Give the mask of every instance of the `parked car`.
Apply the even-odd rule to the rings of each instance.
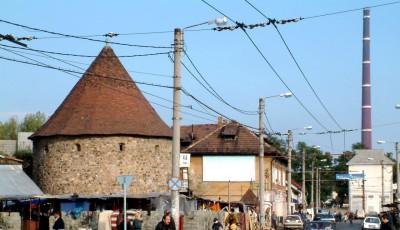
[[[357,219],[363,219],[367,216],[365,216],[365,212],[362,210],[356,210],[355,217]]]
[[[381,225],[381,222],[379,218],[377,217],[371,216],[367,216],[364,220],[362,224],[362,230],[373,229],[380,229]]]
[[[329,221],[314,221],[310,222],[306,225],[305,230],[334,230],[335,228],[335,226]]]
[[[288,215],[285,219],[284,224],[283,222],[284,228],[285,230],[288,229],[296,229],[303,230],[304,228],[304,223],[302,219],[299,215]]]
[[[330,214],[317,214],[314,219],[314,221],[324,221],[331,222],[334,227],[336,224],[336,220],[334,216]]]

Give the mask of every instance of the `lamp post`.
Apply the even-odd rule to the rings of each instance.
[[[273,98],[278,97],[283,97],[288,98],[294,95],[290,92],[285,92],[287,93],[283,93],[262,98],[259,99],[259,185],[260,183],[259,190],[259,209],[260,225],[260,229],[263,229],[265,226],[265,204],[264,206],[265,198],[265,179],[264,171],[265,173],[264,156],[264,135],[265,131],[264,122],[264,114],[266,117],[265,110],[265,99]]]
[[[313,152],[312,163],[311,168],[312,166],[311,174],[312,172],[311,179],[311,184],[312,182],[311,187],[311,206],[313,210],[315,209],[315,205],[314,198],[315,197],[314,192],[314,183],[315,185],[314,178],[314,174],[315,176],[314,169],[315,159],[315,155]],[[315,145],[311,147],[314,148],[312,149],[319,150],[320,148],[320,146]]]
[[[171,180],[172,184],[180,184],[179,178],[180,174],[179,162],[180,152],[180,122],[181,118],[180,111],[180,94],[182,89],[181,84],[181,56],[184,45],[184,30],[190,28],[206,24],[214,24],[221,25],[225,24],[227,20],[222,18],[217,18],[217,19],[194,25],[185,27],[182,31],[181,27],[174,30],[174,60],[173,95],[173,129],[172,152],[172,176]],[[180,230],[179,213],[179,188],[171,189],[171,214],[175,221],[177,230]]]

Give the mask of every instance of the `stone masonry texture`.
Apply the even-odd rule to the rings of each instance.
[[[164,138],[135,137],[131,136],[75,136],[73,137],[43,137],[34,140],[33,175],[35,181],[44,193],[53,194],[71,194],[75,193],[79,195],[105,195],[118,193],[122,193],[122,187],[118,185],[116,177],[120,175],[132,175],[134,179],[129,189],[128,194],[137,194],[164,193],[168,191],[167,182],[170,178],[171,170],[171,149],[172,143],[170,139]]]

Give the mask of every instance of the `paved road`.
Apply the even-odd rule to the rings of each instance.
[[[360,220],[353,221],[353,224],[348,224],[350,223],[344,224],[343,222],[339,223],[337,223],[336,229],[339,230],[360,230],[361,228],[361,220]]]

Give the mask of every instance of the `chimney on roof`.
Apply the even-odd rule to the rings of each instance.
[[[223,120],[222,116],[218,116],[217,125],[218,128],[222,126],[224,121]]]

